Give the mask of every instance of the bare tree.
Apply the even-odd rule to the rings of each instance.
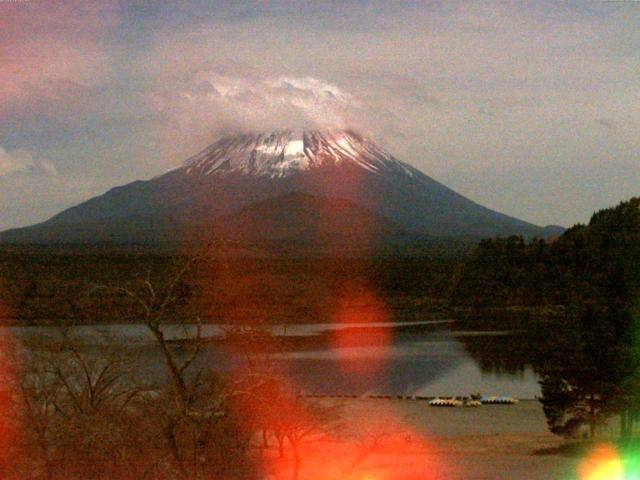
[[[245,368],[237,374],[239,393],[244,405],[244,415],[251,419],[253,426],[262,432],[262,446],[267,449],[270,432],[276,440],[279,458],[284,459],[288,444],[293,460],[293,480],[298,479],[303,458],[302,449],[303,444],[335,428],[340,407],[336,405],[323,405],[317,402],[312,402],[296,393],[272,359],[274,354],[283,354],[285,350],[284,335],[279,337],[266,330],[253,326],[235,326],[226,330],[225,340],[245,359]]]
[[[102,478],[121,466],[135,458],[130,449],[132,437],[130,427],[136,416],[129,409],[133,402],[141,399],[143,388],[131,380],[132,367],[127,355],[112,346],[98,348],[94,345],[83,345],[76,339],[65,333],[57,338],[25,338],[12,363],[21,366],[21,373],[14,378],[15,389],[14,404],[21,421],[24,458],[30,458],[31,472],[23,472],[23,478],[31,474],[46,479],[83,477],[94,471],[93,478]]]
[[[203,362],[210,339],[205,338],[203,324],[198,316],[175,320],[176,303],[183,302],[182,290],[201,257],[192,257],[181,264],[170,277],[152,282],[151,276],[123,285],[95,288],[94,293],[109,289],[130,300],[130,306],[151,335],[166,368],[166,379],[152,386],[137,374],[138,360],[117,340],[88,344],[64,330],[57,338],[24,340],[25,347],[14,363],[23,365],[23,374],[16,378],[19,394],[16,398],[26,436],[22,457],[32,459],[16,478],[27,479],[142,478],[172,480],[216,478],[236,478],[258,475],[252,440],[261,429],[263,446],[267,446],[271,433],[277,439],[281,456],[290,448],[293,465],[293,479],[298,478],[303,457],[303,444],[327,431],[336,411],[294,395],[270,360],[275,347],[268,332],[240,328],[233,331],[247,353],[247,368],[240,374],[223,378]],[[247,411],[252,411],[247,420],[238,421]]]
[[[298,480],[301,464],[303,460],[302,447],[304,443],[327,433],[334,428],[339,417],[339,405],[325,405],[307,400],[302,396],[284,392],[280,397],[269,402],[268,409],[265,413],[271,428],[278,443],[279,457],[284,458],[286,440],[290,447],[293,459],[293,471],[292,476],[293,480]]]
[[[345,444],[349,447],[348,451],[344,453],[345,462],[341,467],[340,478],[345,479],[351,478],[356,473],[356,469],[363,463],[373,454],[385,451],[385,442],[397,429],[386,421],[380,421],[368,418],[366,422],[357,422],[351,426],[353,432],[347,436]]]
[[[240,463],[246,455],[249,442],[240,437],[248,435],[238,425],[234,429],[230,424],[230,412],[229,405],[237,393],[236,385],[226,385],[216,379],[212,371],[193,367],[209,340],[203,336],[201,319],[197,315],[188,323],[184,318],[176,325],[169,316],[171,309],[179,299],[179,288],[198,263],[203,260],[203,256],[195,256],[186,260],[165,286],[154,285],[149,276],[135,287],[115,287],[116,291],[130,298],[139,309],[142,321],[154,338],[168,371],[171,387],[169,394],[164,397],[164,419],[163,435],[179,476],[183,478],[203,479],[206,471],[215,468],[223,469],[233,464],[228,456],[233,453]],[[179,349],[166,331],[170,328],[183,333]],[[229,448],[221,457],[215,449]],[[220,439],[220,433],[228,434],[227,439]]]

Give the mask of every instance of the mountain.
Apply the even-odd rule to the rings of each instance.
[[[353,232],[368,231],[371,236],[426,235],[440,237],[481,237],[516,234],[528,236],[546,236],[557,233],[556,229],[546,229],[491,210],[466,198],[396,158],[367,138],[348,130],[292,132],[288,130],[262,134],[243,134],[223,138],[189,159],[180,167],[146,181],[138,181],[118,187],[58,214],[43,223],[0,233],[0,241],[23,243],[80,243],[105,242],[128,243],[156,243],[217,234],[242,240],[307,238],[318,230],[318,218],[328,219],[320,238],[358,238]],[[371,230],[361,228],[364,224],[372,226]]]
[[[318,244],[335,244],[358,245],[381,239],[399,238],[403,236],[403,230],[384,217],[360,207],[349,200],[324,198],[298,192],[293,192],[259,202],[243,208],[236,213],[220,217],[214,221],[214,230],[225,232],[225,239],[232,242],[248,244],[259,243],[265,240],[313,245]]]

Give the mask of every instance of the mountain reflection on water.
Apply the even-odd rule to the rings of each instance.
[[[328,394],[369,394],[444,396],[465,396],[477,392],[489,395],[509,395],[521,398],[533,398],[540,394],[536,376],[527,358],[527,342],[524,336],[510,333],[437,331],[409,326],[393,328],[393,342],[387,346],[356,346],[343,348],[338,352],[326,347],[308,351],[289,352],[279,356],[279,361],[290,377],[296,379],[301,387],[310,392]],[[363,365],[359,368],[345,370],[343,366],[345,357],[348,362]],[[365,367],[369,364],[378,365],[374,372],[368,372]]]
[[[532,367],[531,349],[533,348],[530,340],[525,334],[513,332],[497,333],[480,332],[472,334],[457,335],[465,350],[476,363],[483,373],[489,374],[519,376]]]
[[[524,336],[513,333],[479,332],[459,332],[448,329],[452,324],[439,322],[424,322],[411,324],[382,324],[370,326],[351,325],[347,328],[337,329],[328,323],[287,327],[286,332],[273,327],[268,334],[286,340],[286,348],[257,355],[256,362],[266,362],[286,376],[296,388],[307,393],[335,395],[362,395],[366,394],[444,396],[464,396],[476,393],[491,395],[507,395],[523,398],[533,398],[539,395],[539,384],[528,359],[530,344]],[[135,368],[139,376],[149,381],[164,381],[167,377],[161,353],[156,344],[147,336],[142,325],[112,325],[107,328],[86,326],[72,328],[76,336],[95,346],[113,342],[135,353]],[[222,372],[241,368],[248,359],[221,341],[220,328],[213,328],[208,332],[214,339],[194,365],[194,371],[207,368]],[[23,335],[53,338],[57,334],[55,329],[44,327],[21,328]],[[341,341],[337,345],[330,340],[337,331],[341,332]],[[174,347],[178,352],[185,350],[177,335]],[[380,338],[389,339],[384,345],[379,343]]]

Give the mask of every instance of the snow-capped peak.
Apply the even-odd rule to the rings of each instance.
[[[286,177],[298,172],[326,166],[351,163],[374,173],[397,172],[412,176],[416,172],[412,167],[397,160],[373,142],[352,131],[346,130],[319,131],[313,130],[298,132],[290,130],[283,130],[264,134],[244,134],[223,138],[187,160],[181,168],[187,175],[221,175],[236,173],[272,177]]]

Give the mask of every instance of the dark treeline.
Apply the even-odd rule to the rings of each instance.
[[[640,224],[638,209],[639,199],[633,199],[614,208],[603,210],[593,215],[588,225],[577,225],[567,230],[562,236],[547,241],[538,239],[528,242],[519,237],[489,239],[481,242],[460,273],[452,290],[451,303],[462,311],[472,311],[474,318],[488,317],[487,312],[494,314],[497,310],[523,312],[534,309],[541,314],[562,311],[571,305],[608,305],[612,308],[625,308],[634,303],[637,297],[639,279],[638,252],[640,247],[638,243]],[[505,328],[504,320],[495,316],[495,326]]]
[[[402,251],[386,251],[375,255],[350,258],[297,258],[281,256],[257,257],[212,254],[204,255],[193,274],[183,281],[172,315],[179,321],[197,315],[209,321],[304,322],[326,322],[331,301],[356,289],[366,288],[383,298],[398,315],[443,315],[452,276],[465,252],[471,250],[469,243],[462,243],[449,251],[440,246],[424,250],[408,248]],[[0,247],[0,317],[4,322],[13,321],[19,324],[100,323],[137,321],[123,295],[98,291],[99,286],[117,284],[126,285],[147,279],[161,285],[171,279],[189,255],[145,251],[69,249],[59,250],[43,248],[33,249]]]
[[[587,225],[576,225],[552,241],[535,240],[528,243],[517,237],[483,241],[461,271],[452,292],[451,298],[463,325],[498,329],[523,328],[529,353],[528,358],[541,378],[542,402],[551,430],[556,433],[569,436],[578,433],[583,425],[588,425],[590,436],[594,435],[600,422],[615,414],[621,417],[621,436],[630,436],[640,408],[640,347],[638,343],[638,311],[640,296],[640,197],[595,213]]]
[[[121,296],[100,292],[96,299],[96,287],[106,285],[136,282],[147,277],[154,279],[170,278],[171,272],[179,268],[180,258],[163,255],[115,253],[49,252],[45,250],[31,251],[22,251],[18,249],[6,249],[0,252],[0,314],[5,322],[14,321],[23,324],[59,324],[62,320],[70,323],[103,322],[127,304]]]

